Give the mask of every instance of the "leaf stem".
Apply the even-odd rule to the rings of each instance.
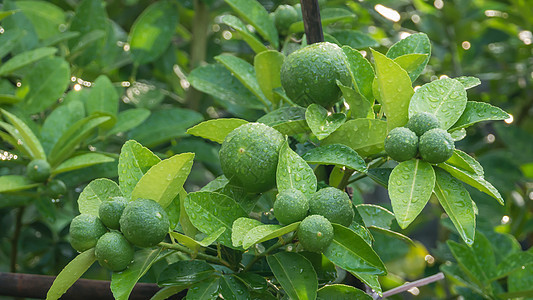
[[[221,258],[215,256],[209,255],[202,253],[196,253],[195,251],[188,248],[179,244],[172,244],[164,242],[162,242],[157,245],[163,248],[180,251],[180,252],[184,252],[192,255],[196,255],[197,257],[214,263],[221,264],[229,268],[231,268],[231,266],[228,262]]]
[[[294,231],[289,237],[286,241],[282,238],[281,238],[273,245],[260,254],[254,257],[243,270],[242,272],[246,272],[250,270],[250,269],[253,265],[254,264],[262,258],[268,255],[277,249],[285,245],[287,242],[292,241],[293,238],[295,234]]]

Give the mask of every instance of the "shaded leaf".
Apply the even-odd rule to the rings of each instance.
[[[362,95],[357,91],[353,89],[343,85],[337,80],[337,84],[341,91],[345,101],[348,105],[350,109],[349,111],[350,117],[355,119],[362,118],[367,118],[371,119],[374,118],[373,104],[370,102]]]
[[[15,71],[21,68],[33,63],[46,57],[51,56],[56,53],[58,49],[50,47],[43,47],[21,53],[13,57],[4,63],[0,67],[0,76],[10,74]]]
[[[87,99],[85,103],[88,116],[89,115],[99,113],[104,115],[112,116],[108,123],[102,124],[104,128],[109,129],[116,123],[119,103],[119,96],[112,83],[108,77],[104,75],[100,75],[95,80],[91,88]]]
[[[320,19],[322,26],[325,26],[342,20],[349,19],[355,19],[356,16],[348,9],[340,8],[325,8],[320,11]],[[289,28],[289,32],[294,33],[300,32],[304,32],[304,26],[303,21],[299,21],[292,24]]]
[[[35,135],[28,125],[26,124],[20,119],[14,115],[5,110],[0,109],[5,118],[11,123],[19,136],[17,137],[27,150],[33,159],[47,159],[43,148],[39,140]],[[3,126],[1,127],[7,128]]]
[[[134,108],[130,109],[120,112],[117,116],[117,120],[113,128],[111,128],[107,135],[111,135],[127,131],[136,127],[145,121],[151,114],[150,110],[142,108]]]
[[[329,300],[333,299],[338,300],[369,300],[374,299],[363,291],[354,287],[348,285],[338,284],[333,284],[331,285],[327,285],[319,289],[317,295],[317,300]]]
[[[243,39],[252,49],[256,54],[258,54],[264,51],[267,51],[268,49],[246,26],[240,19],[234,16],[230,15],[223,15],[222,22],[236,30],[240,34]]]
[[[215,273],[215,269],[205,261],[201,260],[184,260],[168,265],[159,275],[157,283],[161,286],[178,285],[190,285],[206,279],[210,277]]]
[[[188,299],[192,299],[213,300],[218,298],[219,290],[219,278],[214,276],[195,284],[188,289],[187,296]]]
[[[272,272],[287,294],[291,299],[312,300],[316,299],[316,297],[318,286],[317,276],[311,263],[306,258],[299,254],[291,252],[279,252],[266,258]]]
[[[50,151],[54,145],[67,130],[77,121],[81,119],[85,116],[85,111],[83,103],[78,100],[72,100],[63,103],[54,109],[51,113],[45,120],[40,133],[40,140],[46,153],[50,153]]]
[[[227,300],[240,300],[238,299],[246,300],[250,299],[250,295],[249,291],[242,281],[238,279],[233,275],[224,275],[219,277],[219,282],[220,288],[219,290],[221,295]]]
[[[114,161],[115,159],[103,154],[97,153],[85,153],[68,159],[52,170],[52,174],[58,174],[87,167],[98,164]]]
[[[5,175],[0,177],[0,193],[11,192],[19,191],[29,189],[41,185],[38,183],[34,183],[30,181],[27,177],[20,175]]]
[[[279,46],[278,33],[274,24],[265,8],[256,0],[225,0],[240,17],[253,26],[260,35],[266,40],[270,42],[276,50]]]
[[[361,204],[355,206],[359,213],[363,219],[364,223],[368,228],[372,226],[387,229],[391,229],[392,222],[395,218],[394,214],[388,210],[380,206],[372,204]]]
[[[345,45],[355,49],[360,49],[372,47],[378,47],[381,45],[377,41],[368,35],[356,30],[342,30],[331,33],[332,36],[336,38],[341,45]]]

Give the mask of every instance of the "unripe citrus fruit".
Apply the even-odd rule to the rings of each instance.
[[[274,12],[274,18],[276,27],[281,34],[287,34],[289,29],[290,25],[298,21],[298,13],[296,9],[292,6],[288,5],[279,5]]]
[[[118,230],[120,226],[119,221],[122,214],[128,202],[125,198],[121,197],[116,197],[111,200],[102,202],[99,207],[99,217],[103,224],[109,228]]]
[[[26,172],[26,176],[32,181],[37,182],[43,182],[47,180],[50,175],[51,168],[49,164],[46,160],[39,159],[35,159],[30,162],[27,166]]]
[[[47,183],[46,188],[46,192],[50,197],[54,198],[58,198],[61,196],[65,195],[67,191],[67,188],[65,184],[62,180],[56,179],[54,179]]]
[[[405,127],[409,129],[415,133],[419,137],[423,135],[427,131],[435,128],[439,128],[439,122],[435,115],[425,112],[420,112],[410,117],[410,118]]]
[[[353,222],[354,212],[352,203],[349,197],[345,192],[333,187],[327,187],[318,191],[311,196],[309,200],[310,207],[309,214],[314,215],[320,215],[328,219],[332,223],[336,223],[344,226],[348,226]]]
[[[351,77],[350,72],[347,66],[345,55],[341,48],[334,44],[326,42],[312,44],[296,51],[287,56],[281,68],[281,83],[288,97],[297,104],[306,107],[311,104],[315,103],[327,108],[332,106],[339,101],[342,94],[335,81],[338,80],[344,85],[351,86]]]
[[[404,127],[396,127],[390,131],[385,139],[384,144],[385,150],[390,157],[395,160],[399,162],[409,160],[415,157],[417,153],[418,149],[419,139],[415,133],[409,129]]]
[[[107,232],[107,230],[98,217],[92,215],[86,214],[80,214],[73,219],[70,225],[70,242],[73,248],[78,251],[81,252],[85,251],[95,246],[98,240],[101,236]]]
[[[451,135],[445,130],[438,128],[429,130],[420,137],[419,152],[423,159],[429,163],[436,164],[444,162],[450,158],[453,154],[455,148],[453,139]]]
[[[227,135],[221,147],[219,155],[222,169],[225,175],[230,181],[234,185],[242,187],[249,192],[258,193],[266,191],[273,187],[275,183],[279,152],[284,140],[283,135],[276,130],[266,125],[259,123],[249,123],[240,126]]]
[[[133,259],[134,253],[134,247],[125,239],[123,235],[117,232],[107,232],[97,242],[95,250],[95,255],[101,266],[116,272],[124,270],[130,264]]]
[[[309,202],[306,196],[300,191],[296,189],[289,189],[287,190],[283,190],[279,192],[274,203],[274,214],[277,220],[282,224],[291,224],[303,220],[307,216],[309,208]]]
[[[331,243],[333,239],[334,233],[333,227],[328,219],[324,218],[323,216],[317,215],[310,215],[303,220],[300,224],[297,231],[297,235],[301,244],[305,250],[315,252],[323,252]]]
[[[139,199],[129,202],[126,206],[119,221],[121,231],[129,242],[140,247],[148,247],[155,246],[164,239],[168,232],[170,224],[167,214],[161,206],[156,202],[152,200],[139,198]]]

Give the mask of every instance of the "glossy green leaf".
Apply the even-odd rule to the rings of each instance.
[[[75,257],[72,261],[67,264],[55,279],[47,293],[46,300],[54,300],[58,299],[81,277],[89,268],[96,260],[94,249],[95,248],[91,248]]]
[[[194,153],[182,153],[161,161],[149,169],[140,179],[131,193],[132,200],[140,198],[151,199],[159,203],[164,208],[169,205],[172,200],[177,196],[189,174],[192,168],[194,156]]]
[[[471,248],[474,254],[479,265],[483,267],[483,272],[486,274],[487,278],[491,278],[496,272],[496,262],[494,250],[490,242],[484,234],[479,231],[476,231],[475,240]]]
[[[236,219],[233,223],[232,228],[232,246],[237,247],[242,246],[243,241],[247,233],[252,229],[258,226],[264,225],[260,221],[245,217]]]
[[[382,288],[377,275],[367,274],[368,273],[363,273],[349,272],[356,277],[369,287],[379,295],[382,296]]]
[[[177,9],[171,1],[158,1],[147,7],[135,21],[131,28],[130,33],[128,38],[133,59],[136,64],[144,64],[153,61],[163,54],[169,45],[174,34],[178,21],[178,16]]]
[[[190,237],[195,237],[198,232],[199,232],[197,228],[193,225],[185,209],[185,200],[188,194],[187,193],[184,188],[180,192],[180,210],[179,225],[180,223],[182,229],[185,234],[186,235]]]
[[[388,192],[396,219],[403,230],[417,217],[426,205],[432,194],[435,183],[435,173],[431,164],[421,160],[416,159],[402,162],[394,168],[390,176],[388,186]]]
[[[276,50],[279,46],[279,42],[278,33],[274,24],[265,8],[256,0],[225,0],[240,17],[247,22],[252,25],[261,36],[266,40],[270,42]]]
[[[372,168],[368,170],[367,175],[373,180],[377,183],[386,188],[388,187],[388,181],[390,177],[391,171],[392,173],[393,168]]]
[[[497,107],[491,105],[487,103],[481,102],[468,101],[464,110],[462,114],[458,120],[451,126],[450,130],[456,130],[462,128],[466,128],[474,124],[482,121],[497,120],[504,120],[509,118],[511,116],[509,114]]]
[[[338,284],[333,284],[331,285],[327,285],[319,289],[317,295],[317,300],[329,300],[333,299],[338,300],[369,300],[374,299],[363,291],[354,287],[348,285]]]
[[[23,101],[23,98],[20,98],[14,95],[0,94],[0,104],[15,104],[20,102]]]
[[[419,75],[418,71],[420,67],[427,64],[428,58],[428,54],[404,54],[406,55],[399,56],[394,59],[395,64],[396,63],[409,74],[412,82],[414,82]]]
[[[85,187],[79,196],[78,201],[78,206],[80,213],[84,214],[88,214],[98,216],[99,207],[102,202],[111,200],[114,197],[122,196],[121,190],[117,184],[113,181],[109,179],[104,178],[100,178],[92,181]]]
[[[219,277],[220,293],[224,299],[233,300],[250,300],[250,295],[249,291],[243,282],[234,275],[224,275]]]
[[[384,264],[372,248],[358,235],[353,231],[339,224],[332,224],[334,229],[334,238],[332,242],[323,253],[326,257],[336,265],[350,272],[363,273],[374,275],[383,275],[387,274]]]
[[[10,145],[21,153],[21,155],[28,157],[32,157],[31,151],[27,145],[22,143],[21,145],[18,141],[21,140],[22,142],[22,138],[19,132],[15,128],[15,127],[9,124],[4,122],[0,122],[0,127],[3,128],[6,132],[0,130],[0,138],[4,141],[10,144]]]
[[[142,108],[134,108],[132,109],[125,110],[117,114],[117,120],[113,128],[111,128],[107,135],[111,135],[127,131],[132,129],[138,126],[146,120],[151,114],[150,110]]]
[[[270,102],[276,105],[281,101],[280,97],[273,90],[277,88],[281,88],[280,70],[285,58],[283,54],[274,50],[269,50],[257,54],[254,58],[254,67],[257,81],[262,92]]]
[[[331,144],[312,149],[304,154],[303,157],[308,163],[313,164],[335,165],[341,167],[346,167],[361,172],[366,173],[368,169],[364,160],[357,152],[347,146],[340,144]]]
[[[457,261],[462,271],[469,277],[471,281],[475,282],[478,286],[482,287],[489,281],[484,271],[484,266],[479,263],[476,256],[473,252],[469,247],[450,240],[448,240],[447,244],[451,251],[454,257]]]
[[[417,90],[413,96],[409,105],[409,115],[410,117],[420,112],[427,112],[436,116],[439,121],[441,129],[450,129],[454,123],[455,124],[463,112],[467,104],[467,94],[462,84],[454,79],[444,78],[425,84]]]
[[[216,231],[221,227],[225,227],[227,229],[219,238],[220,243],[231,248],[232,244],[231,238],[232,234],[232,226],[234,221],[241,217],[246,217],[247,215],[245,211],[234,200],[227,196],[222,194],[211,192],[197,192],[193,193],[190,193],[185,200],[184,205],[186,211],[193,225],[206,234],[211,234]]]
[[[325,8],[320,11],[320,19],[322,26],[325,26],[342,20],[355,19],[355,16],[352,11],[342,8]],[[289,28],[290,33],[304,32],[304,26],[303,21],[299,21],[292,24]]]
[[[364,58],[362,54],[358,51],[347,46],[343,46],[342,49],[346,56],[346,57],[352,77],[352,81],[357,88],[356,91],[363,95],[369,103],[372,103],[374,100],[372,89],[372,83],[374,80],[374,71],[369,61]]]
[[[425,67],[429,61],[429,57],[431,54],[431,44],[429,39],[427,35],[423,33],[419,33],[415,34],[411,34],[406,38],[401,40],[390,47],[386,55],[392,59],[408,54],[423,54],[427,55],[426,60],[414,71],[409,75],[411,76],[413,83],[423,71]]]
[[[0,193],[11,192],[19,191],[29,189],[35,187],[39,185],[39,183],[34,183],[30,181],[27,177],[20,175],[5,175],[0,177]]]
[[[470,76],[460,76],[462,77],[453,78],[458,81],[463,85],[465,89],[469,89],[477,86],[481,84],[481,82],[478,78]]]
[[[375,39],[370,36],[359,31],[353,30],[342,30],[336,31],[331,33],[332,36],[336,38],[341,45],[345,45],[355,49],[360,49],[372,47],[378,47],[381,45]]]
[[[383,106],[384,112],[386,116],[389,130],[406,124],[408,120],[408,115],[409,103],[414,92],[411,84],[411,80],[407,72],[391,59],[380,53],[372,50],[375,64],[376,78],[375,80],[377,88],[378,94],[373,94]]]
[[[85,116],[85,111],[83,103],[78,100],[72,100],[64,102],[53,110],[49,116],[45,120],[40,133],[40,140],[46,153],[49,153],[53,146],[60,138],[73,124]]]
[[[363,219],[365,225],[368,227],[372,226],[387,229],[391,229],[392,222],[395,218],[394,214],[388,210],[380,206],[372,204],[361,204],[355,206],[359,213]]]
[[[479,176],[483,176],[484,172],[483,168],[479,162],[461,150],[455,149],[453,154],[451,158],[446,161],[445,163],[464,170],[468,172],[476,174]]]
[[[439,168],[435,168],[436,179],[435,183],[434,192],[445,211],[452,221],[464,241],[471,246],[474,241],[475,231],[475,215],[471,197],[466,189],[460,181],[454,178],[447,172]]]
[[[189,286],[176,285],[175,286],[171,286],[165,287],[157,291],[150,299],[151,300],[164,300],[169,298],[174,295],[175,295],[184,290]]]
[[[153,166],[159,163],[161,160],[147,148],[135,141],[130,140],[123,145],[120,153],[118,167],[118,174],[120,187],[125,197],[129,198],[138,182],[148,171]]]
[[[363,118],[367,118],[371,119],[374,118],[373,104],[370,102],[362,95],[357,91],[353,89],[343,85],[337,80],[337,84],[341,91],[345,101],[348,105],[350,109],[349,112],[349,116],[354,119]]]
[[[50,37],[59,32],[59,26],[66,23],[66,14],[62,9],[51,3],[44,1],[17,1],[16,5],[20,8],[22,13],[29,19],[40,39],[45,39]]]
[[[117,300],[127,300],[129,297],[138,280],[147,272],[154,263],[161,259],[164,254],[163,252],[163,248],[157,248],[153,249],[144,249],[136,251],[133,261],[128,267],[127,269],[121,272],[113,272],[111,279],[111,283],[110,287],[114,297]]]
[[[50,47],[43,47],[21,53],[13,57],[4,63],[0,67],[0,76],[4,75],[8,75],[17,70],[28,65],[33,63],[46,57],[54,55],[58,50],[58,49]]]
[[[526,268],[531,268],[533,265],[533,253],[522,251],[516,252],[509,255],[498,265],[495,273],[491,280],[499,279],[514,273],[514,272],[522,270]],[[476,235],[476,242],[478,237]]]
[[[108,123],[103,124],[103,128],[111,128],[116,122],[119,103],[119,96],[113,84],[106,75],[99,75],[94,82],[92,86],[88,97],[85,103],[87,112],[88,115],[98,113],[111,116],[112,118]]]
[[[314,270],[311,262],[301,255],[293,252],[279,252],[274,255],[267,256],[267,261],[269,266],[277,280],[279,282],[290,299],[299,300],[315,300],[317,295],[318,284],[316,272]]]
[[[177,232],[170,232],[170,235],[174,238],[180,243],[193,250],[198,251],[202,247],[207,247],[216,241],[219,237],[227,228],[222,227],[218,230],[207,236],[200,241],[198,241],[186,235],[181,234]]]
[[[218,298],[219,292],[218,293],[219,287],[219,278],[214,276],[213,277],[195,284],[189,288],[187,294],[187,298],[190,299],[214,300]]]
[[[325,145],[334,144],[342,144],[351,148],[363,157],[366,157],[380,152],[384,150],[384,142],[387,132],[387,122],[382,120],[370,119],[357,119],[353,120],[350,120],[345,123],[329,136],[321,143]]]
[[[293,135],[295,134],[309,132],[310,130],[307,123],[305,119],[305,115],[306,109],[301,107],[283,107],[266,114],[261,117],[256,121],[272,127],[277,130],[281,133],[285,135]]]
[[[13,114],[5,110],[0,109],[5,118],[11,123],[13,127],[16,131],[19,136],[20,141],[25,147],[32,157],[34,159],[47,159],[43,148],[40,142],[36,136],[27,124]]]
[[[290,148],[286,141],[280,150],[276,176],[276,182],[278,190],[280,191],[288,189],[296,189],[308,196],[316,192],[317,184],[317,180],[313,171],[306,161]]]
[[[205,121],[188,129],[187,133],[192,135],[201,137],[221,144],[229,133],[238,127],[249,122],[244,120],[235,118],[219,118],[221,119],[216,119]]]
[[[297,222],[286,226],[274,225],[271,224],[256,226],[248,230],[242,241],[242,245],[245,250],[256,244],[275,238],[279,237],[291,232],[295,231],[301,222]]]
[[[343,113],[335,113],[331,114],[324,108],[316,104],[312,104],[307,107],[305,115],[306,121],[308,125],[311,130],[320,141],[325,138],[340,127],[344,123],[346,119],[346,115]]]
[[[215,273],[215,269],[205,261],[201,260],[184,260],[168,265],[159,275],[157,283],[161,286],[178,285],[190,285],[206,279],[210,277]]]
[[[85,153],[68,159],[52,170],[52,174],[58,174],[87,167],[98,164],[114,161],[115,159],[103,154],[97,153]]]
[[[234,16],[230,15],[226,15],[222,17],[222,22],[236,30],[241,36],[245,42],[249,45],[256,54],[258,54],[264,51],[267,51],[268,49],[256,36],[254,33],[252,33],[240,19]]]

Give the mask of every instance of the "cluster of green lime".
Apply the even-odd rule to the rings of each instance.
[[[453,154],[455,147],[453,138],[446,130],[439,128],[439,121],[433,114],[422,112],[414,115],[410,118],[405,127],[397,127],[390,131],[385,139],[384,146],[387,153],[391,158],[399,162],[409,160],[415,158],[419,153],[423,160],[433,164],[442,163],[449,159]]]
[[[278,6],[275,11],[271,14],[271,18],[272,18],[277,29],[279,33],[283,35],[288,35],[290,26],[294,23],[302,20],[302,15],[301,11],[300,4],[297,4],[293,6],[284,4]]]
[[[80,214],[73,219],[70,226],[70,242],[73,248],[80,252],[95,248],[95,255],[101,266],[116,272],[126,269],[133,259],[134,253],[134,246],[143,247],[155,246],[165,238],[170,225],[168,217],[163,208],[156,201],[145,199],[139,199],[129,202],[124,197],[116,197],[110,200],[102,202],[99,207],[98,216],[87,214]]]
[[[274,214],[281,224],[290,224],[295,222],[302,221],[299,226],[297,233],[301,244],[305,250],[316,252],[322,252],[331,242],[333,238],[333,230],[332,223],[348,226],[352,223],[354,216],[354,212],[351,200],[346,193],[338,189],[332,187],[328,187],[320,190],[307,198],[301,191],[294,189],[283,190],[279,192],[274,203]]]

